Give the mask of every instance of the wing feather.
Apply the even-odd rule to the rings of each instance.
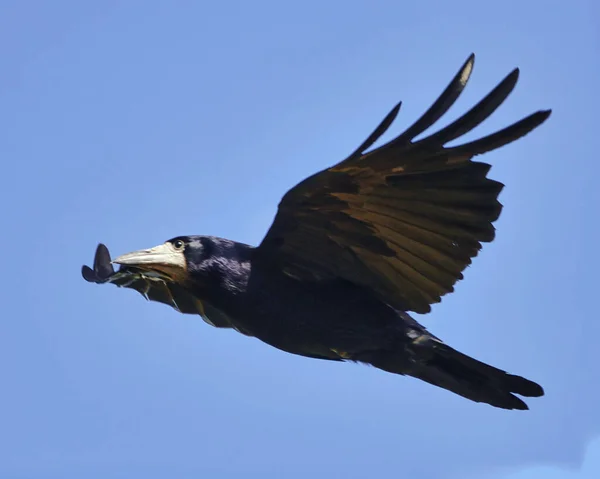
[[[284,195],[272,226],[256,251],[255,261],[269,263],[302,280],[314,281],[344,280],[370,288],[389,304],[398,309],[425,313],[453,288],[484,243],[492,241],[495,235],[494,224],[502,210],[498,197],[504,185],[487,177],[491,165],[471,160],[474,156],[499,148],[529,133],[548,118],[550,111],[539,111],[499,131],[476,140],[450,147],[444,146],[480,125],[505,101],[516,85],[520,70],[515,69],[475,106],[447,126],[419,140],[414,139],[437,122],[459,97],[467,83],[474,65],[472,54],[439,97],[424,114],[402,133],[380,147],[367,151],[389,128],[400,110],[400,103],[396,105],[365,141],[343,161],[304,180]]]

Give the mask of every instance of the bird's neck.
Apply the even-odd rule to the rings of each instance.
[[[198,296],[225,310],[236,307],[246,291],[251,271],[251,259],[253,247],[244,244],[231,242],[227,248],[202,263],[201,267],[190,272],[191,287]]]

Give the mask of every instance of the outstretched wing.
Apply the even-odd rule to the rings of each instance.
[[[146,271],[131,267],[121,266],[118,271],[114,270],[109,252],[105,244],[99,244],[96,251],[93,268],[83,265],[82,270],[82,276],[86,281],[99,284],[110,283],[120,287],[128,288],[137,291],[148,300],[159,302],[167,305],[184,314],[198,314],[210,325],[222,328],[232,328],[231,324],[226,317],[206,303],[200,300],[176,283],[158,275],[154,275]]]
[[[512,72],[477,105],[451,124],[420,140],[413,139],[431,126],[448,110],[462,92],[473,69],[475,55],[471,55],[435,103],[407,130],[383,146],[366,152],[389,127],[400,109],[399,103],[359,148],[343,161],[306,179],[287,192],[280,203],[274,222],[256,252],[256,261],[270,262],[290,275],[304,280],[323,281],[339,278],[370,288],[389,304],[398,309],[425,313],[446,294],[453,291],[453,286],[481,247],[481,243],[493,241],[495,230],[492,223],[499,217],[502,207],[497,198],[504,185],[486,177],[491,165],[472,161],[474,156],[499,148],[527,134],[546,120],[551,111],[539,111],[491,135],[453,147],[443,146],[475,128],[494,112],[513,90],[518,78],[518,68]]]

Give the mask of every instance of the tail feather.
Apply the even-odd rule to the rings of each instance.
[[[478,402],[483,402],[500,408],[511,409],[528,410],[528,405],[514,394],[526,397],[539,397],[545,395],[542,387],[536,383],[520,376],[510,374],[459,352],[443,343],[433,340],[431,358],[424,362],[417,361],[418,367],[410,374],[428,382],[445,388],[468,399]]]
[[[408,361],[404,350],[402,354],[392,351],[380,351],[365,361],[376,367],[389,372],[412,376],[476,402],[486,403],[499,408],[523,410],[529,409],[526,403],[514,394],[526,397],[539,397],[544,395],[543,387],[534,382],[519,376],[513,375],[463,354],[431,336],[423,335],[411,345],[412,358]]]

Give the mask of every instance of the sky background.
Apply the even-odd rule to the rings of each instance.
[[[600,410],[598,292],[598,222],[600,162],[597,149],[600,71],[600,5],[594,1],[352,1],[252,2],[3,0],[0,4],[0,128],[2,252],[0,343],[0,478],[209,478],[402,477],[414,479],[589,479],[600,476]],[[465,93],[440,124],[445,125],[485,95],[515,66],[521,67],[521,79],[509,99],[475,134],[483,136],[543,107],[555,110],[549,121],[525,139],[485,156],[493,164],[492,177],[506,183],[496,242],[487,245],[452,294],[420,320],[451,345],[486,362],[541,382],[548,395],[529,401],[529,412],[510,412],[476,404],[426,384],[358,365],[330,363],[289,355],[231,331],[221,331],[126,290],[88,284],[80,277],[80,265],[91,262],[97,242],[105,242],[114,255],[154,245],[179,234],[213,234],[257,245],[269,227],[281,195],[305,177],[342,159],[363,141],[398,99],[404,102],[394,133],[411,124],[435,99],[471,52],[477,53],[475,69]]]

